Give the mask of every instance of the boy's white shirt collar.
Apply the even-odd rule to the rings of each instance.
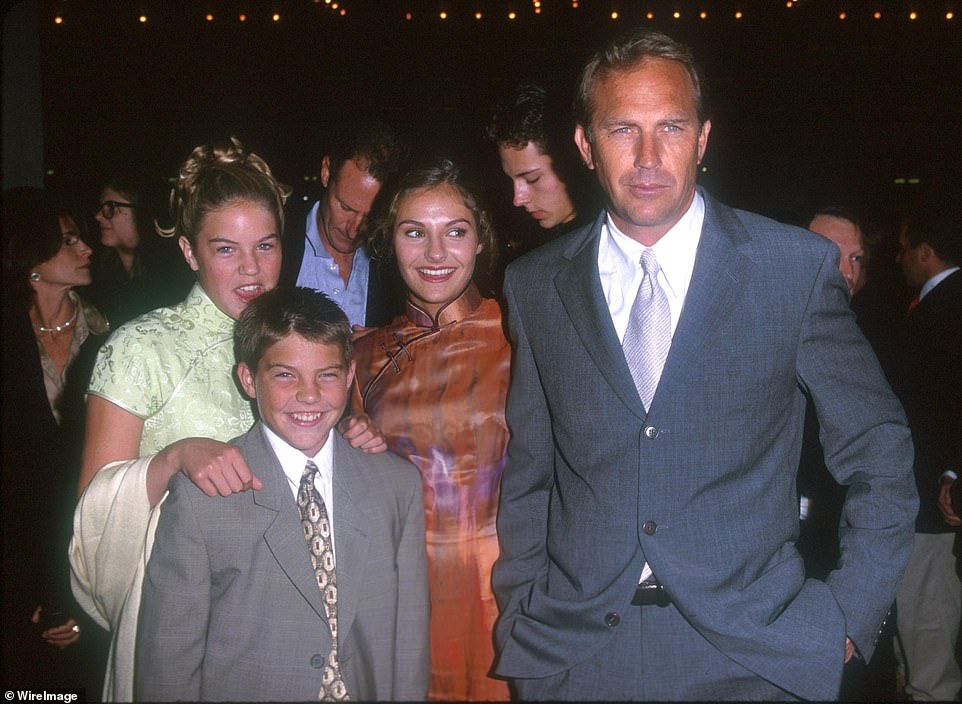
[[[333,485],[333,428],[328,432],[328,436],[319,452],[312,457],[293,447],[266,425],[261,423],[264,434],[287,478],[295,501],[307,460],[313,460],[319,471],[315,479],[315,487],[324,501],[332,531],[332,549],[334,545],[334,518]],[[256,468],[251,468],[256,474]]]

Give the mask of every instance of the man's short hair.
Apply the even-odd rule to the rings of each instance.
[[[913,249],[924,243],[930,246],[938,258],[947,265],[954,266],[962,264],[962,206],[958,202],[952,203],[950,197],[934,201],[926,201],[910,211],[903,219],[905,236]]]
[[[583,165],[573,139],[575,125],[571,111],[569,92],[550,89],[531,83],[520,83],[497,103],[484,129],[484,139],[500,148],[523,149],[530,143],[534,144],[537,150],[550,158],[553,170],[564,184],[577,211],[587,211],[592,207],[590,202],[596,186],[594,179]]]
[[[860,212],[850,205],[835,203],[826,203],[800,214],[805,218],[789,222],[804,228],[809,229],[815,218],[821,216],[833,217],[849,222],[855,226],[861,238],[861,245],[863,249],[863,263],[868,264],[874,260],[881,246],[882,235],[876,222],[872,220],[864,221]]]
[[[514,87],[510,93],[498,101],[485,128],[485,138],[497,146],[505,146],[521,150],[529,143],[534,143],[541,153],[549,153],[549,143],[553,141],[554,135],[549,133],[546,122],[547,92],[543,87],[529,83],[522,83]]]
[[[645,28],[635,28],[615,39],[593,56],[582,70],[574,99],[574,113],[576,122],[582,126],[588,139],[592,138],[590,126],[594,110],[594,94],[598,83],[613,73],[625,71],[635,68],[648,59],[664,59],[678,62],[686,69],[693,83],[696,110],[699,121],[703,124],[708,118],[705,77],[695,58],[691,48],[658,31]]]
[[[808,217],[806,227],[817,217],[822,216],[832,217],[850,222],[860,231],[864,230],[860,216],[854,209],[848,206],[837,204],[827,204],[814,208]]]
[[[340,168],[347,160],[355,161],[376,180],[382,184],[399,172],[408,154],[408,143],[389,125],[380,121],[368,121],[342,133],[333,140],[327,152],[332,177],[336,178]]]
[[[254,299],[243,312],[235,324],[234,332],[235,358],[254,371],[268,348],[291,334],[297,334],[312,342],[337,346],[341,349],[345,363],[348,367],[352,359],[351,328],[346,315],[339,306],[323,293],[310,288],[280,286]]]

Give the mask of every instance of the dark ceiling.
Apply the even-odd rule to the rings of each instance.
[[[531,0],[343,0],[344,16],[313,0],[112,1],[64,0],[40,4],[46,160],[55,177],[93,189],[104,173],[129,160],[171,173],[194,144],[233,132],[265,156],[283,178],[299,184],[313,172],[332,124],[378,114],[406,126],[421,149],[448,151],[495,169],[479,135],[484,116],[498,95],[516,80],[533,79],[567,91],[580,64],[608,37],[638,24],[650,24],[692,44],[708,71],[713,107],[713,127],[703,182],[730,202],[779,216],[815,198],[883,205],[912,189],[956,179],[962,155],[962,18],[945,19],[955,3],[892,0],[836,2],[762,0],[686,2],[586,0],[542,0],[538,16]]]

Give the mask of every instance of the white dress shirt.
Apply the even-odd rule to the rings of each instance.
[[[958,266],[953,266],[943,271],[927,280],[920,290],[919,297],[920,301],[940,283],[945,279],[960,269]]]
[[[601,284],[618,338],[622,342],[628,325],[631,309],[644,276],[640,261],[646,247],[623,233],[617,228],[609,213],[603,226],[599,245],[598,262]],[[682,312],[691,279],[704,219],[705,208],[702,196],[696,191],[691,205],[678,222],[652,246],[660,268],[658,282],[666,294],[671,312],[671,332],[673,336]],[[653,574],[646,562],[639,581],[644,581]]]
[[[331,528],[331,542],[336,564],[334,508],[333,503],[333,444],[331,437],[332,429],[319,452],[311,458],[290,445],[264,424],[262,425],[265,435],[288,480],[293,497],[296,503],[297,494],[307,461],[312,459],[319,470],[314,481],[315,488],[324,502]]]
[[[620,231],[609,214],[602,228],[598,257],[598,262],[601,284],[618,338],[622,342],[627,328],[631,308],[645,274],[639,261],[646,247]],[[673,335],[680,317],[691,278],[704,218],[704,199],[696,192],[692,204],[679,221],[652,246],[660,267],[658,281],[668,300],[671,314],[671,331]]]

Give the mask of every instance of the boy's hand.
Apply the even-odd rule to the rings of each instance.
[[[347,417],[338,424],[338,430],[347,441],[355,448],[360,449],[369,454],[376,454],[387,450],[386,439],[378,427],[367,414],[363,414]]]

